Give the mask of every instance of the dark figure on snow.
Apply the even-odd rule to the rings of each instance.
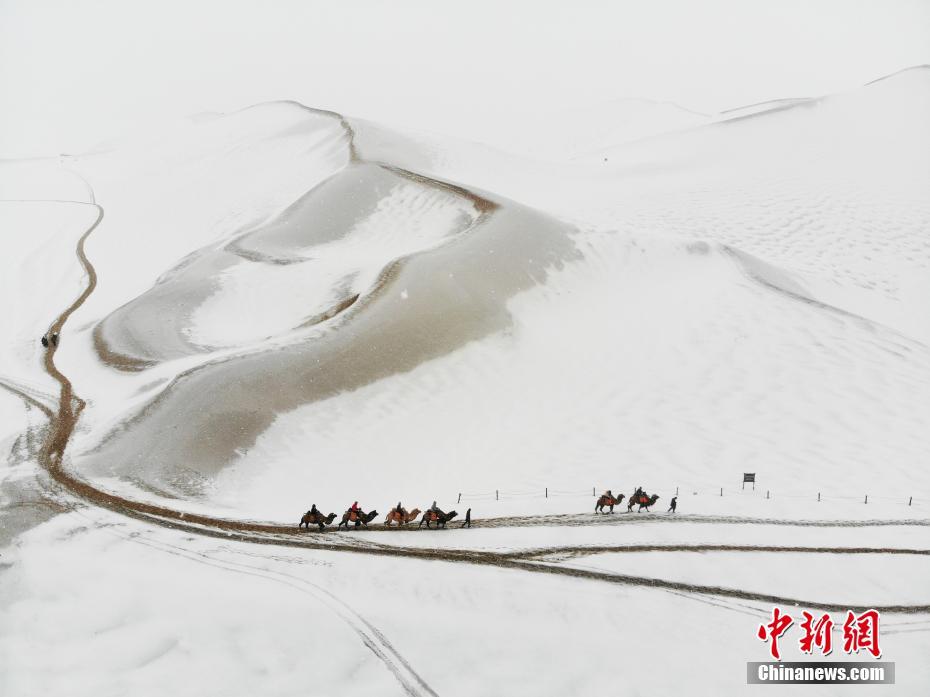
[[[667,512],[675,513],[677,508],[677,496],[676,496],[671,499],[670,506]]]
[[[47,335],[43,335],[41,338],[41,343],[43,347],[47,348],[49,345],[49,341]]]
[[[460,527],[464,527],[471,528],[471,507],[466,512],[465,519],[463,523]]]
[[[308,531],[311,524],[317,525],[319,532],[323,532],[326,526],[331,524],[336,516],[334,512],[325,517],[317,508],[314,503],[311,509],[303,515],[297,528],[306,527]]]

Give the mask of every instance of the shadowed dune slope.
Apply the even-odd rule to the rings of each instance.
[[[249,350],[183,372],[134,418],[119,427],[81,462],[90,473],[122,475],[188,494],[198,492],[204,480],[252,444],[279,414],[407,370],[509,326],[508,299],[546,280],[548,272],[579,256],[567,225],[518,204],[386,166],[356,161],[314,188],[275,218],[228,241],[197,251],[145,293],[106,317],[94,330],[97,354],[113,368],[145,370],[160,362],[214,349],[220,342]],[[211,343],[210,325],[229,340]],[[234,286],[236,273],[244,277],[238,290]],[[269,327],[269,313],[281,320]]]

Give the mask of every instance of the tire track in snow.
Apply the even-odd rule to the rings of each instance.
[[[870,603],[856,605],[832,603],[818,600],[781,596],[718,586],[712,586],[640,576],[574,568],[513,557],[511,553],[473,550],[405,547],[386,545],[357,546],[351,543],[316,541],[323,536],[312,534],[298,534],[277,535],[193,524],[176,520],[154,519],[136,510],[134,506],[117,512],[147,522],[165,526],[188,533],[232,541],[317,550],[458,563],[535,573],[542,573],[617,584],[683,592],[783,605],[792,605],[837,612],[849,610],[860,612],[871,609],[890,614],[930,614],[930,604],[900,605],[885,605]],[[827,548],[841,554],[845,548]],[[925,550],[908,550],[922,555]],[[879,554],[885,550],[865,552]],[[234,521],[217,521],[221,523],[231,523]],[[794,548],[781,548],[790,552]]]
[[[669,515],[658,513],[620,513],[616,516],[587,513],[518,517],[506,517],[483,519],[471,522],[473,527],[528,527],[554,525],[563,526],[624,525],[646,523],[692,523],[765,525],[799,527],[873,527],[902,525],[907,526],[930,526],[930,519],[911,518],[903,519],[785,519],[761,517],[690,514],[681,514]]]
[[[74,393],[71,381],[56,367],[54,359],[58,344],[50,343],[45,352],[44,363],[47,371],[61,386],[58,411],[51,419],[51,433],[39,456],[39,460],[55,481],[70,491],[99,505],[102,496],[109,504],[107,508],[125,512],[133,503],[104,493],[88,483],[69,474],[62,466],[63,454],[85,402]],[[333,603],[340,603],[344,608],[340,614],[360,636],[365,644],[388,668],[396,677],[409,696],[439,697],[399,653],[381,632],[334,595],[314,585],[318,591],[331,597]],[[48,331],[61,334],[63,327],[72,314],[84,303],[96,287],[98,274],[84,252],[86,240],[103,219],[104,209],[95,203],[53,201],[57,203],[70,203],[94,206],[98,216],[78,240],[76,254],[89,280],[83,292],[54,321]],[[174,513],[183,519],[185,513]],[[121,501],[122,505],[112,505]]]
[[[312,597],[332,611],[356,633],[366,647],[383,663],[399,682],[406,693],[412,697],[439,697],[436,693],[394,647],[384,634],[361,614],[336,595],[319,585],[295,575],[234,561],[218,559],[207,552],[199,552],[165,542],[144,538],[136,533],[125,534],[107,527],[106,531],[123,539],[169,554],[219,569],[256,577],[282,584]],[[238,554],[236,550],[220,550]]]
[[[7,379],[0,379],[0,388],[2,388],[24,401],[28,405],[34,407],[40,411],[51,421],[54,417],[52,409],[27,392],[25,386],[20,385],[14,381]]]
[[[50,463],[53,459],[59,463],[81,412],[85,405],[84,401],[74,395],[71,381],[55,366],[54,357],[58,347],[57,342],[50,342],[45,352],[44,362],[46,370],[61,386],[58,411],[52,422],[52,432],[40,458]],[[60,335],[65,324],[70,317],[85,301],[95,289],[97,282],[97,275],[85,252],[85,243],[91,233],[97,228],[104,216],[104,209],[95,203],[70,202],[74,204],[92,206],[97,210],[97,217],[79,239],[76,248],[76,254],[88,278],[88,282],[84,290],[53,322],[48,331]]]
[[[46,370],[61,386],[59,410],[52,422],[51,434],[40,455],[40,462],[55,482],[68,492],[106,509],[146,522],[198,535],[245,542],[322,550],[462,563],[580,578],[605,582],[780,604],[790,604],[839,611],[846,609],[864,610],[870,607],[886,613],[930,613],[930,605],[863,606],[852,608],[848,606],[751,592],[739,589],[684,583],[644,577],[576,569],[515,558],[502,553],[484,551],[404,547],[387,545],[326,542],[324,536],[294,534],[294,527],[253,522],[221,519],[128,499],[103,491],[65,470],[62,462],[63,454],[84,402],[74,395],[70,381],[57,368],[54,362],[56,347],[50,344],[45,356]],[[735,524],[759,524],[832,527],[858,527],[888,525],[930,525],[930,520],[884,521],[796,521],[718,516],[665,518],[648,515],[625,519],[620,515],[615,521],[672,521]],[[60,332],[69,317],[80,307],[96,286],[96,272],[84,252],[85,241],[103,218],[103,209],[95,204],[85,204],[97,207],[98,217],[79,240],[76,253],[88,276],[88,285],[78,298],[55,320],[50,330]],[[539,525],[575,525],[606,524],[605,516],[597,518],[584,514],[572,516],[541,516],[533,518],[506,518],[490,519],[474,527],[517,527]],[[371,636],[380,637],[376,629]]]
[[[716,552],[760,552],[783,553],[828,554],[889,554],[930,556],[930,549],[843,547],[816,547],[761,545],[684,544],[676,545],[638,545],[557,546],[506,553],[510,558],[527,560],[553,556],[574,557],[605,553],[678,552],[693,552],[697,553]]]

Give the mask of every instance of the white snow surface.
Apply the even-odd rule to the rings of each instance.
[[[338,513],[355,499],[384,513],[398,499],[424,509],[431,500],[475,517],[590,514],[592,524],[412,532],[329,533],[371,544],[507,551],[556,545],[721,544],[925,549],[930,476],[930,130],[930,69],[913,69],[850,93],[747,109],[720,120],[653,104],[617,132],[602,127],[531,159],[450,139],[408,134],[283,101],[181,124],[110,152],[1,166],[2,300],[1,445],[11,453],[0,477],[0,521],[13,520],[25,485],[36,487],[63,512],[17,535],[0,553],[0,695],[523,694],[745,694],[745,662],[769,656],[754,632],[772,611],[769,603],[475,565],[278,547],[183,534],[78,503],[46,481],[33,457],[43,420],[25,396],[53,408],[58,388],[43,370],[38,338],[85,284],[73,247],[102,206],[106,214],[86,245],[99,285],[66,325],[55,362],[87,403],[65,463],[81,476],[100,445],[202,366],[316,342],[350,328],[356,314],[326,314],[345,298],[383,291],[410,300],[410,289],[389,283],[393,265],[442,249],[454,274],[457,243],[482,220],[477,205],[459,186],[504,203],[510,198],[568,223],[577,254],[505,302],[507,325],[408,369],[276,414],[254,441],[186,498],[142,471],[92,481],[105,490],[179,509],[291,524],[312,504]],[[543,563],[839,603],[929,604],[927,555],[645,551],[552,557]],[[367,167],[384,166],[389,186],[361,178],[346,198],[327,197],[313,224],[358,211],[332,238],[292,245],[283,264],[262,256],[214,264],[228,249],[284,217],[300,198]],[[159,360],[127,371],[101,360],[93,333],[105,319],[199,267],[209,268],[147,320]],[[897,684],[877,694],[925,695],[930,614],[884,615],[884,657],[897,663]],[[662,496],[651,514],[615,513],[616,522],[594,524],[592,489],[628,493],[638,484]],[[895,522],[857,527],[790,526],[789,521],[863,521]],[[807,686],[782,693],[842,695],[842,686]],[[178,344],[157,345],[167,325],[182,327]],[[758,488],[740,489],[740,475],[752,471]],[[678,491],[679,519],[664,512]],[[768,525],[727,518],[770,518]],[[811,660],[789,647],[790,660]]]

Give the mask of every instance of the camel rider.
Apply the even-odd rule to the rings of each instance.
[[[314,503],[311,508],[309,512],[311,516],[316,516],[320,513]]]
[[[358,501],[355,501],[349,509],[350,517],[351,519],[351,514],[353,514],[358,518],[360,518],[362,512],[359,506]]]
[[[603,495],[605,497],[612,500],[614,499],[614,497],[611,490],[608,489]]]
[[[437,502],[434,500],[431,505],[430,510],[435,513],[439,516],[441,516],[445,515],[443,511],[437,507]]]
[[[402,519],[404,519],[406,515],[406,512],[402,505],[401,501],[398,501],[397,505],[395,511],[396,509],[397,514],[401,516]]]

